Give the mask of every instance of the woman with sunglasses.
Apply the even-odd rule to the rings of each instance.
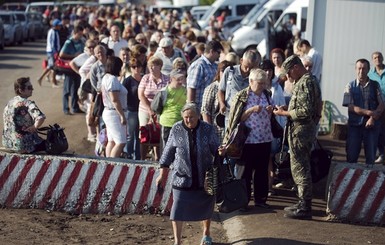
[[[6,106],[3,113],[4,127],[2,141],[3,146],[13,151],[20,153],[30,153],[38,151],[45,151],[45,141],[38,136],[37,130],[43,123],[46,117],[39,109],[34,101],[27,99],[32,95],[33,87],[30,81],[29,77],[21,77],[14,82],[14,89],[16,96],[9,101]]]

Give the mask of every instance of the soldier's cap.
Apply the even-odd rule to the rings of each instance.
[[[297,64],[302,64],[302,62],[300,58],[296,55],[292,55],[285,60],[282,65],[282,74],[285,75],[286,75],[293,66]]]
[[[170,77],[172,77],[177,78],[182,76],[185,77],[186,75],[185,71],[184,71],[181,69],[173,69],[170,73]]]

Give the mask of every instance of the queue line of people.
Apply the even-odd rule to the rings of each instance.
[[[218,152],[223,155],[227,152],[224,147],[235,125],[242,120],[252,131],[245,142],[243,157],[234,163],[245,167],[240,176],[246,180],[249,199],[258,208],[270,208],[267,202],[272,186],[271,155],[276,152],[280,141],[272,136],[270,118],[274,113],[282,126],[287,125],[292,175],[299,199],[295,205],[285,208],[286,218],[308,219],[312,217],[311,207],[312,191],[310,168],[310,152],[315,139],[322,106],[322,99],[319,85],[321,81],[319,58],[316,63],[306,54],[314,54],[307,41],[299,40],[299,52],[303,52],[301,58],[295,55],[285,58],[283,50],[273,49],[268,60],[262,60],[258,52],[254,50],[247,51],[238,62],[235,54],[225,56],[227,46],[219,40],[203,41],[204,49],[195,49],[196,55],[192,58],[191,44],[197,40],[190,36],[187,49],[179,48],[184,37],[174,30],[174,34],[154,31],[154,39],[146,45],[146,36],[133,18],[130,25],[124,26],[125,36],[136,28],[136,38],[125,41],[121,26],[115,22],[105,29],[103,36],[110,29],[109,37],[100,36],[100,42],[81,67],[73,68],[80,73],[85,69],[84,78],[89,78],[95,93],[102,93],[105,109],[102,120],[106,127],[108,139],[106,157],[119,157],[124,150],[131,158],[144,160],[148,151],[147,146],[138,144],[139,138],[138,128],[147,124],[149,120],[157,117],[162,127],[162,148],[156,147],[153,152],[155,160],[159,162],[162,169],[156,184],[162,185],[166,168],[173,164],[173,189],[174,201],[172,215],[175,243],[180,245],[183,221],[203,220],[203,233],[202,244],[211,244],[210,229],[210,220],[213,210],[213,199],[203,195],[203,182],[205,169],[211,164],[209,156],[214,156]],[[363,58],[356,62],[357,82],[350,83],[345,92],[344,103],[349,109],[349,121],[367,120],[364,129],[372,132],[375,140],[378,131],[372,131],[383,111],[383,101],[380,88],[377,83],[368,81],[369,62]],[[369,102],[370,108],[358,109],[366,105],[354,100],[354,88],[368,83],[376,88],[368,98],[376,97],[375,103]],[[155,114],[150,105],[153,98],[160,90],[167,90],[168,95],[163,112],[159,115]],[[349,161],[356,161],[357,142],[350,140],[359,129],[353,131],[349,129],[347,152]],[[64,98],[69,94],[76,101],[73,87],[81,87],[65,81]],[[372,144],[365,146],[369,165],[375,160]],[[81,40],[85,36],[80,27],[75,27],[72,40]],[[76,45],[72,51],[65,51],[71,43],[71,39],[59,53],[76,56]],[[18,86],[17,93],[28,91],[31,86],[27,84]],[[41,112],[33,119],[40,126],[44,117]],[[215,119],[220,115],[225,116],[224,125],[219,125]],[[63,111],[69,110],[68,102],[63,100]],[[313,75],[310,69],[317,64],[317,74]],[[34,132],[35,124],[25,129]],[[40,141],[33,150],[41,150]],[[88,48],[96,44],[87,40]],[[373,71],[383,75],[383,64],[382,69]],[[170,23],[166,21],[162,25],[163,30]],[[77,107],[72,100],[72,109],[76,111]],[[187,210],[186,202],[194,207]],[[206,210],[198,215],[196,210]],[[94,130],[87,133],[94,135]],[[22,94],[26,99],[30,96]],[[199,40],[209,40],[204,37]]]

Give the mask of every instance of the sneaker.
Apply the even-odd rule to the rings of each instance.
[[[375,163],[385,163],[385,161],[384,156],[380,155],[375,161]]]

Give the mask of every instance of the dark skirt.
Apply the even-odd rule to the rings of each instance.
[[[206,194],[204,190],[188,190],[190,191],[183,190],[173,189],[173,203],[170,215],[170,220],[179,221],[200,221],[204,220],[211,219],[214,209],[215,200],[214,196],[210,196]]]

